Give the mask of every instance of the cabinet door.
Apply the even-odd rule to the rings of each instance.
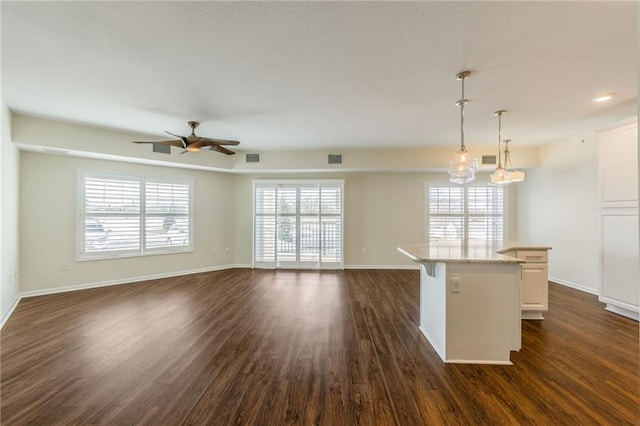
[[[637,121],[602,132],[598,138],[599,187],[599,198],[601,207],[636,207],[638,203],[638,144]]]
[[[547,264],[526,263],[521,265],[522,271],[521,306],[523,310],[535,310],[539,311],[548,309],[548,268]]]
[[[615,209],[610,209],[602,212],[601,239],[601,288],[600,301],[610,303],[634,312],[640,312],[638,305],[640,294],[639,284],[640,280],[640,266],[638,261],[640,254],[638,243],[638,222],[637,209]]]

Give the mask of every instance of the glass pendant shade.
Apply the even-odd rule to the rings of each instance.
[[[490,175],[490,180],[489,185],[494,186],[502,186],[510,184],[513,180],[512,179],[512,175],[508,172],[501,166],[499,166],[494,173]]]
[[[508,173],[510,174],[511,178],[511,182],[520,182],[525,180],[525,172],[521,171],[513,170],[509,169]]]
[[[460,106],[461,140],[460,150],[458,150],[454,159],[449,162],[448,172],[450,176],[450,182],[458,184],[464,184],[475,180],[475,175],[478,168],[477,160],[472,158],[467,151],[464,142],[464,106],[467,101],[464,96],[464,79],[469,76],[470,72],[468,71],[463,71],[457,74],[456,78],[462,81],[462,96],[460,100],[457,104]]]
[[[450,175],[450,182],[460,184],[468,183],[474,180],[477,169],[477,160],[472,158],[465,149],[457,152],[456,157],[450,161],[448,171]]]

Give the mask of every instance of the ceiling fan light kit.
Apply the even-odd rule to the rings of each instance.
[[[455,158],[449,162],[448,172],[450,176],[450,182],[458,184],[465,184],[473,181],[478,168],[477,160],[471,157],[466,148],[464,140],[464,107],[468,100],[464,95],[464,80],[471,74],[470,71],[461,71],[456,76],[457,80],[461,80],[462,92],[461,98],[457,103],[460,108],[460,118],[461,140],[460,148],[457,152]],[[498,135],[498,165],[495,171],[491,174],[490,178],[489,185],[494,186],[502,186],[507,185],[513,182],[519,182],[525,180],[525,173],[513,168],[508,147],[509,140],[505,140],[504,166],[502,162],[501,147],[501,116],[507,110],[500,110],[495,112],[498,117],[499,124]],[[509,166],[509,169],[504,167]]]
[[[191,134],[188,136],[182,136],[166,131],[164,132],[177,138],[176,140],[158,141],[132,141],[135,143],[148,143],[173,146],[184,149],[181,153],[182,154],[189,152],[199,152],[203,150],[207,150],[216,151],[228,155],[232,155],[236,153],[222,146],[225,145],[237,146],[241,142],[230,140],[216,139],[197,136],[195,133],[195,129],[199,126],[199,122],[195,121],[188,121],[188,124],[191,128]]]

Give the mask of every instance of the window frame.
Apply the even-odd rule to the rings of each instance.
[[[87,170],[79,170],[77,181],[76,249],[76,261],[80,262],[120,258],[140,257],[181,253],[194,252],[195,216],[195,184],[193,180],[174,178],[158,177],[147,175],[138,175],[126,173],[92,171]],[[86,201],[85,193],[86,187],[85,178],[104,179],[127,180],[139,183],[138,201],[139,205],[139,248],[135,249],[86,253],[85,246],[85,233]],[[184,245],[146,248],[146,221],[147,217],[146,206],[146,183],[186,185],[188,189],[188,199],[189,210],[187,218],[188,228],[188,242]],[[155,217],[158,215],[150,213],[148,217]]]
[[[252,179],[252,197],[253,201],[252,212],[252,268],[274,269],[291,267],[297,269],[343,269],[345,252],[344,243],[344,237],[345,227],[344,218],[345,206],[344,202],[345,192],[343,179]],[[257,238],[256,232],[257,204],[257,188],[294,188],[298,191],[303,187],[316,187],[321,192],[323,187],[328,188],[340,188],[340,213],[323,213],[322,204],[318,205],[318,216],[320,230],[319,239],[322,240],[322,217],[329,217],[340,218],[340,258],[338,262],[324,261],[320,247],[317,264],[310,264],[296,263],[279,265],[277,253],[277,239],[275,240],[274,257],[273,261],[256,260]],[[308,214],[302,213],[297,205],[295,214],[290,214],[291,217],[295,217],[299,227],[301,217]],[[296,233],[296,244],[298,256],[301,252],[300,247],[300,236]],[[276,221],[280,216],[277,207],[273,215]]]
[[[424,194],[424,241],[430,241],[430,188],[459,188],[463,190],[464,199],[463,202],[463,212],[461,215],[451,214],[452,217],[463,217],[463,222],[464,238],[456,241],[462,241],[467,244],[469,243],[469,219],[473,217],[500,216],[498,215],[469,214],[469,210],[468,201],[469,197],[468,188],[486,188],[487,186],[480,183],[463,185],[457,185],[446,182],[439,183],[435,182],[425,182],[423,194]],[[488,186],[488,188],[501,190],[503,191],[502,210],[502,231],[503,241],[509,241],[509,220],[510,215],[509,208],[509,191],[507,187],[494,187]],[[438,241],[454,241],[443,239]],[[447,216],[443,214],[436,216]]]

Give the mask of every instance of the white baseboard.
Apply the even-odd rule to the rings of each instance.
[[[209,267],[187,270],[142,276],[98,282],[53,288],[28,291],[21,293],[21,297],[30,297],[74,291],[109,286],[127,284],[151,280],[167,278],[216,271],[237,268],[249,267],[250,266],[232,264],[228,265],[220,265]]]
[[[599,290],[569,281],[565,280],[556,277],[548,276],[548,280],[555,283],[572,288],[591,294],[595,295],[599,295]]]
[[[357,269],[372,270],[376,269],[391,270],[419,270],[420,266],[417,264],[415,265],[345,265],[343,269]]]
[[[7,312],[0,320],[0,330],[1,330],[12,314],[18,305],[22,297],[20,294],[18,294],[12,304],[9,308]]]
[[[613,313],[624,316],[631,319],[638,321],[640,321],[640,313],[628,310],[624,308],[611,304],[607,304],[605,308],[605,310],[606,310]]]
[[[253,269],[253,268],[252,264],[248,263],[250,264],[238,264],[226,265],[228,266],[224,269],[236,269],[234,268],[241,269]]]

